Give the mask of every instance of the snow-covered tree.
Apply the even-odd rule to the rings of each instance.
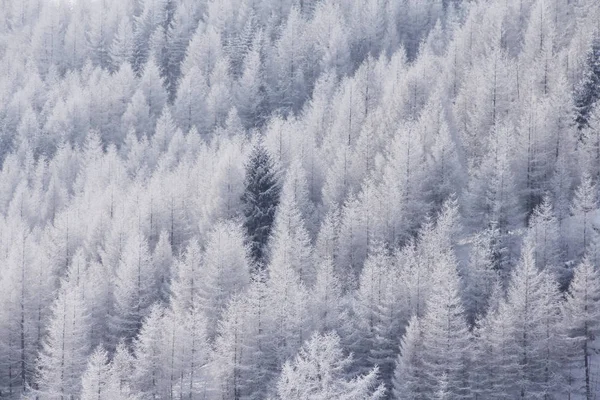
[[[48,331],[38,363],[38,374],[39,396],[50,399],[57,399],[73,397],[79,397],[81,393],[81,376],[85,370],[88,356],[91,351],[89,340],[90,328],[88,311],[85,306],[83,291],[77,280],[76,271],[70,270],[68,275],[61,285],[58,296],[52,307],[52,317],[49,324]]]
[[[572,357],[576,368],[580,368],[583,363],[584,375],[584,383],[580,392],[579,385],[575,385],[576,391],[584,394],[586,399],[593,398],[591,376],[592,364],[592,355],[595,351],[594,343],[599,331],[600,297],[600,280],[597,269],[585,258],[580,265],[575,268],[574,275],[570,285],[567,300],[563,305],[564,325],[567,333],[574,341],[577,354]]]
[[[596,32],[592,41],[586,55],[586,70],[583,77],[577,89],[575,97],[576,113],[576,121],[579,129],[583,129],[589,125],[589,118],[592,110],[600,95],[600,39]]]
[[[547,268],[555,274],[557,279],[561,285],[565,285],[569,278],[568,273],[560,264],[561,263],[558,224],[549,199],[545,198],[543,202],[536,208],[530,218],[529,227],[526,235],[524,241],[533,247],[536,264],[540,269]]]
[[[422,330],[419,319],[414,315],[409,322],[400,345],[400,353],[396,362],[395,370],[393,380],[393,392],[395,397],[399,399],[408,399],[415,400],[428,398],[428,392],[426,388],[425,373],[426,372],[421,354],[423,350],[422,343]]]
[[[426,392],[433,395],[440,390],[438,378],[445,374],[447,378],[447,383],[444,389],[452,397],[466,396],[470,391],[470,380],[468,374],[470,362],[470,341],[463,307],[459,292],[459,280],[455,261],[450,257],[438,261],[433,277],[434,283],[431,295],[426,304],[426,312],[420,323],[423,330],[422,337],[422,354],[425,371],[424,383]]]
[[[141,234],[130,236],[125,244],[122,255],[116,270],[116,280],[114,290],[114,312],[112,316],[111,327],[114,343],[117,343],[120,338],[131,340],[139,332],[143,319],[147,314],[149,308],[159,294],[153,290],[156,288],[155,275],[147,241]]]
[[[243,292],[246,288],[250,281],[250,265],[248,248],[245,243],[243,228],[234,222],[222,222],[216,224],[207,241],[202,266],[202,278],[198,283],[199,287],[198,294],[198,305],[206,317],[208,335],[212,338],[216,332],[217,322],[221,320],[221,316],[229,300],[233,295]]]
[[[596,186],[588,175],[584,175],[579,186],[577,188],[571,204],[571,214],[575,217],[574,232],[573,231],[575,242],[573,245],[575,248],[575,255],[580,256],[585,252],[591,241],[592,223],[592,213],[597,209],[597,190]]]
[[[285,364],[277,384],[278,398],[283,400],[304,399],[329,399],[333,398],[354,399],[368,399],[372,400],[384,398],[385,388],[377,382],[377,367],[365,375],[350,379],[346,376],[345,371],[352,360],[344,356],[339,337],[335,334],[330,333],[322,335],[315,334],[300,351],[294,360]]]

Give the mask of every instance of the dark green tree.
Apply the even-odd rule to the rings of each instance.
[[[600,35],[597,34],[594,39],[586,57],[586,62],[587,68],[584,76],[575,94],[576,118],[576,122],[579,130],[589,126],[589,120],[590,114],[595,104],[600,97]]]
[[[246,167],[245,190],[242,196],[245,218],[244,225],[247,231],[252,258],[258,263],[262,263],[265,255],[265,248],[271,232],[280,196],[281,189],[271,157],[260,142],[253,149]]]

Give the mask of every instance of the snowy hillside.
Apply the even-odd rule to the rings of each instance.
[[[600,1],[591,0],[0,0],[0,399],[76,400],[217,399],[223,400],[504,399],[594,399],[600,397],[600,37]]]

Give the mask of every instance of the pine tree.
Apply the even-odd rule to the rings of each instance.
[[[579,186],[575,192],[571,207],[571,212],[575,218],[576,226],[575,238],[579,242],[575,244],[577,251],[576,256],[584,254],[591,240],[592,224],[591,217],[591,213],[597,209],[597,190],[596,185],[592,183],[591,179],[588,175],[584,175]]]
[[[265,283],[256,279],[251,285],[246,293],[234,295],[223,314],[223,317],[218,326],[218,335],[215,341],[215,350],[212,354],[212,358],[210,367],[212,380],[211,389],[215,391],[220,399],[245,399],[260,398],[265,389],[260,383],[271,377],[271,372],[266,369],[264,351],[266,347],[264,342],[265,314],[264,294],[265,288]]]
[[[81,388],[81,376],[85,369],[87,358],[90,352],[89,339],[90,328],[88,311],[85,306],[83,292],[76,279],[74,271],[70,270],[66,279],[62,282],[58,297],[52,308],[52,317],[49,324],[48,331],[38,363],[38,378],[37,382],[40,397],[51,399],[77,398],[80,394]]]
[[[251,254],[255,262],[264,262],[266,247],[275,218],[275,214],[279,203],[280,187],[272,160],[262,143],[258,143],[253,149],[246,167],[245,191],[242,197],[245,218],[244,225],[247,231]]]
[[[152,150],[155,152],[154,156],[157,160],[162,154],[167,152],[171,140],[175,134],[177,129],[172,117],[169,106],[165,106],[162,111],[160,116],[157,121],[154,135],[152,138]]]
[[[456,267],[456,261],[449,255],[446,259],[439,260],[433,276],[434,283],[431,295],[427,302],[426,313],[422,319],[421,324],[423,331],[423,360],[425,367],[425,376],[426,390],[433,395],[440,389],[438,378],[445,373],[448,379],[448,385],[445,389],[454,397],[466,396],[470,391],[468,372],[470,360],[470,340],[459,290],[459,279]]]
[[[378,372],[376,367],[367,374],[350,380],[345,376],[345,372],[351,362],[350,358],[344,357],[339,337],[333,333],[323,335],[315,334],[300,351],[294,360],[285,364],[277,384],[278,398],[282,400],[321,399],[375,400],[384,398],[385,392],[383,385],[379,385],[377,377]]]
[[[518,355],[513,352],[509,351],[511,340],[510,334],[511,330],[511,317],[508,313],[503,291],[497,283],[490,296],[490,306],[487,314],[478,320],[474,330],[473,367],[471,372],[472,388],[474,394],[483,398],[500,398],[514,388],[513,384],[517,379],[517,371]]]
[[[596,350],[594,344],[596,338],[600,330],[600,278],[597,269],[586,259],[575,269],[573,279],[570,285],[567,300],[564,304],[563,309],[565,329],[569,337],[573,339],[578,352],[574,358],[575,368],[581,368],[582,363],[584,370],[584,380],[583,393],[588,400],[593,398],[591,376],[591,357]]]
[[[311,238],[315,237],[317,232],[317,210],[310,196],[309,186],[306,171],[299,157],[295,157],[291,162],[287,170],[281,193],[282,203],[284,199],[292,197],[301,214],[308,232]]]
[[[285,263],[290,265],[298,275],[303,283],[310,287],[314,282],[315,277],[310,237],[305,226],[305,222],[298,205],[297,198],[292,190],[284,185],[279,204],[277,208],[274,224],[272,230],[270,244],[271,261],[275,263]]]
[[[110,340],[110,321],[107,315],[110,315],[110,307],[112,303],[111,293],[112,283],[106,278],[112,273],[111,268],[107,268],[104,264],[96,262],[90,262],[82,273],[82,285],[85,295],[85,300],[86,306],[89,312],[91,328],[90,337],[90,343],[92,348],[99,346],[103,343],[111,345],[110,350],[114,349]]]
[[[4,235],[0,242],[2,246],[2,258],[5,272],[0,275],[0,333],[0,390],[12,396],[17,396],[26,392],[29,386],[33,385],[36,371],[36,361],[43,338],[44,329],[52,303],[51,292],[54,288],[53,272],[48,268],[49,260],[47,255],[40,257],[42,248],[37,246],[22,220],[11,218],[10,220],[0,219],[0,225]]]
[[[539,271],[535,264],[532,247],[528,246],[523,249],[522,259],[513,272],[505,303],[500,305],[495,321],[494,333],[502,349],[497,354],[496,365],[501,365],[505,373],[496,380],[505,387],[501,391],[523,398],[534,396],[542,397],[546,394],[561,388],[561,377],[557,370],[557,365],[561,365],[565,342],[559,326],[559,294],[557,286],[551,274],[546,271]]]
[[[207,321],[202,314],[202,310],[197,304],[188,309],[181,308],[181,304],[177,303],[176,299],[172,299],[170,308],[166,310],[162,322],[163,335],[160,341],[160,348],[163,374],[164,374],[163,393],[168,393],[168,398],[192,398],[206,388],[206,374],[203,369],[208,361],[208,343],[206,333],[208,325]]]
[[[171,304],[176,301],[181,309],[190,309],[197,301],[199,294],[201,280],[203,256],[198,239],[194,237],[189,243],[184,252],[180,260],[175,262],[173,280],[170,291],[171,295]]]
[[[576,117],[575,120],[580,130],[589,126],[589,120],[590,114],[595,104],[600,97],[600,37],[597,32],[592,41],[589,49],[586,55],[586,71],[582,80],[579,85],[575,94]]]
[[[109,362],[108,353],[101,347],[99,347],[90,355],[87,368],[82,378],[82,387],[81,400],[131,400],[135,399],[126,392],[121,393],[117,377],[111,373],[111,366]]]
[[[135,360],[129,349],[125,344],[124,341],[120,341],[113,356],[110,366],[110,370],[109,372],[116,388],[115,392],[120,396],[126,399],[130,396],[132,392],[131,388],[133,383],[134,375],[134,366]]]
[[[104,69],[110,67],[109,42],[111,34],[109,22],[107,14],[109,11],[105,0],[101,2],[94,3],[93,8],[94,19],[92,17],[89,29],[86,33],[88,46],[90,51],[90,58],[94,64]]]
[[[261,114],[265,112],[265,100],[264,78],[263,68],[261,64],[261,47],[262,34],[259,33],[253,42],[252,48],[246,55],[244,59],[241,77],[238,79],[235,94],[235,103],[246,128],[252,128],[260,125],[266,116]]]
[[[338,209],[333,209],[326,214],[323,219],[316,239],[314,255],[319,260],[323,260],[330,259],[333,264],[336,271],[339,275],[340,279],[344,279],[342,272],[337,263],[338,259],[339,245],[339,229],[340,219]]]
[[[359,285],[357,293],[356,310],[358,328],[363,330],[363,341],[359,342],[359,348],[351,348],[356,355],[358,366],[364,368],[371,366],[378,365],[383,383],[388,387],[391,383],[394,363],[397,353],[398,343],[407,318],[408,311],[402,304],[401,300],[403,293],[399,288],[401,284],[397,270],[382,242],[374,242],[359,279]]]
[[[113,343],[117,343],[120,338],[130,341],[139,331],[144,317],[157,294],[153,290],[156,286],[154,281],[155,275],[152,269],[152,262],[146,239],[140,233],[130,237],[127,241],[116,271],[116,281],[114,289],[114,311],[111,322],[111,330],[113,337]]]
[[[174,102],[174,115],[180,127],[186,132],[190,131],[194,127],[202,134],[206,133],[209,126],[209,122],[207,114],[207,108],[206,99],[209,89],[207,85],[206,79],[199,68],[195,66],[183,74],[178,87],[177,96]]]
[[[265,345],[272,373],[299,349],[306,338],[307,333],[310,328],[308,312],[308,291],[294,265],[287,257],[290,249],[298,245],[292,240],[280,241],[278,246],[272,249],[273,254],[267,269],[268,277],[266,295],[266,334]]]
[[[141,8],[140,13],[136,16],[135,21],[134,49],[132,63],[134,69],[139,75],[148,60],[149,52],[150,36],[158,27],[167,22],[165,8],[166,4],[166,0],[143,0],[138,3]]]
[[[286,113],[292,111],[297,111],[306,99],[308,85],[306,81],[305,74],[307,50],[304,39],[306,27],[306,23],[298,9],[294,7],[290,12],[282,29],[279,39],[271,50],[272,52],[270,70],[270,76],[273,80],[269,82],[270,96],[270,103],[282,109]]]
[[[215,335],[218,322],[231,296],[244,291],[250,281],[250,270],[248,249],[244,242],[244,233],[242,227],[233,222],[221,222],[217,224],[209,235],[203,260],[202,278],[199,282],[198,305],[206,317],[208,337],[212,339]]]
[[[209,126],[214,127],[222,127],[225,121],[232,104],[232,94],[231,90],[232,84],[229,72],[229,60],[226,58],[219,58],[209,76],[209,84],[210,88],[206,99],[209,119]]]
[[[428,181],[427,188],[430,193],[429,200],[435,208],[440,207],[446,199],[459,191],[462,186],[463,182],[461,167],[456,144],[450,133],[447,123],[443,121],[436,136],[433,138],[434,142],[431,150],[431,154],[428,160],[430,175],[427,177]]]
[[[528,230],[526,235],[524,241],[533,247],[535,255],[536,264],[540,269],[547,268],[554,273],[562,288],[568,282],[569,278],[568,274],[560,264],[560,251],[558,226],[558,222],[554,214],[549,198],[546,197],[539,206],[535,208],[530,220]]]
[[[133,343],[135,359],[134,363],[133,382],[133,386],[148,398],[155,399],[168,397],[168,385],[167,381],[168,371],[168,365],[166,354],[165,337],[168,331],[164,327],[164,308],[159,305],[154,305],[150,310],[147,317],[144,319],[142,327],[138,336]]]
[[[470,326],[474,326],[476,321],[483,317],[488,311],[490,297],[493,292],[492,289],[499,281],[499,276],[494,269],[494,264],[492,242],[492,238],[489,231],[485,231],[475,235],[470,241],[471,247],[469,254],[469,261],[468,266],[464,267],[462,276],[463,290],[462,292],[465,310]]]
[[[318,332],[326,332],[336,329],[342,310],[342,286],[340,278],[336,272],[331,258],[326,258],[317,264],[315,285],[312,289],[309,299],[310,314],[313,319],[313,327]]]
[[[409,322],[400,345],[400,353],[396,361],[396,365],[393,380],[393,392],[395,397],[400,400],[424,400],[429,398],[425,386],[425,369],[421,355],[423,350],[422,330],[419,319],[414,315]]]
[[[182,73],[186,75],[191,68],[197,67],[202,75],[208,78],[210,75],[218,59],[222,56],[223,50],[221,33],[217,30],[215,26],[205,26],[199,25],[190,42],[182,65]]]
[[[145,65],[141,77],[139,85],[139,90],[143,93],[148,105],[150,114],[150,123],[151,129],[154,129],[155,123],[163,111],[167,101],[167,95],[162,78],[160,75],[160,71],[155,59],[152,56]]]
[[[129,18],[125,15],[120,21],[113,39],[110,49],[110,56],[113,71],[118,70],[123,63],[131,63],[134,49],[134,32]]]
[[[132,97],[122,118],[122,127],[124,132],[128,132],[124,142],[128,143],[128,139],[133,139],[139,137],[146,139],[146,135],[153,131],[152,119],[150,116],[150,109],[147,101],[142,91],[138,89]],[[130,148],[130,155],[133,156],[135,148]],[[135,146],[139,145],[139,143],[133,143]],[[130,135],[131,132],[137,135]]]

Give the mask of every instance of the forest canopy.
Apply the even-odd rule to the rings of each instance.
[[[600,2],[589,0],[0,0],[0,399],[84,400],[207,399],[355,400],[370,399],[593,399],[599,395],[600,269]]]

